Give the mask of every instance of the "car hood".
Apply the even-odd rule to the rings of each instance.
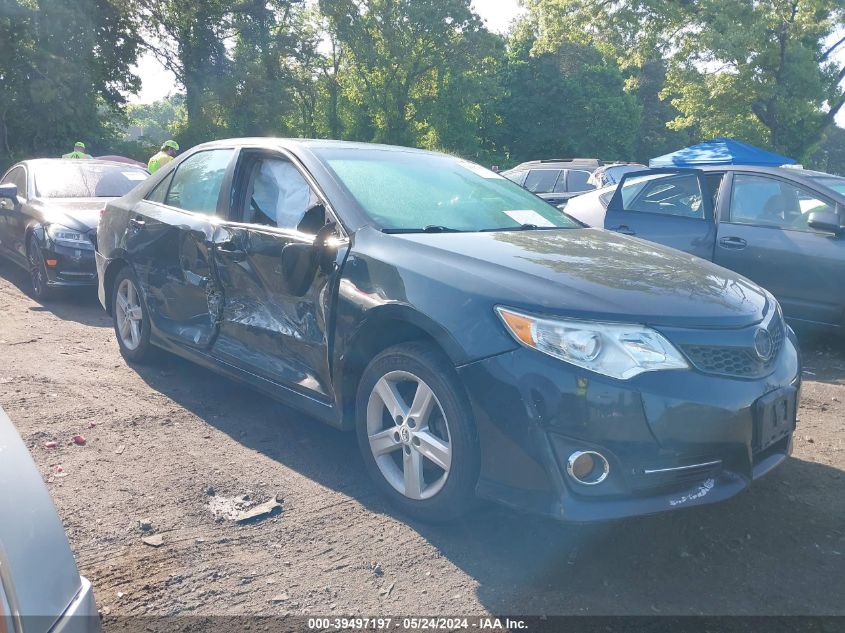
[[[17,611],[23,616],[50,616],[34,618],[26,623],[32,627],[25,627],[27,632],[46,632],[57,617],[63,613],[79,591],[82,583],[63,528],[42,478],[27,449],[6,414],[0,408],[0,519],[0,583],[6,591],[13,612]]]
[[[57,223],[75,230],[86,231],[97,228],[101,210],[105,208],[106,204],[115,198],[99,198],[65,198],[37,199],[32,202],[33,207],[39,210],[45,222],[49,224]]]
[[[738,274],[682,252],[652,243],[598,229],[585,228],[537,231],[509,231],[485,233],[411,234],[390,236],[404,240],[410,251],[402,254],[403,259],[414,258],[418,271],[425,273],[427,260],[438,262],[432,269],[442,275],[441,263],[450,263],[455,275],[472,275],[497,284],[501,289],[501,297],[491,297],[494,301],[545,314],[609,321],[631,321],[654,325],[701,327],[743,327],[761,320],[769,307],[769,295],[758,286]]]

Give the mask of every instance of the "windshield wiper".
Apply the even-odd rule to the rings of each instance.
[[[390,234],[415,233],[454,233],[465,232],[461,230],[440,225],[428,225],[422,228],[409,228],[383,229],[382,232]]]
[[[534,224],[527,223],[514,227],[501,227],[482,229],[479,232],[494,232],[513,231],[554,230],[567,228],[568,227],[550,226],[541,226]]]

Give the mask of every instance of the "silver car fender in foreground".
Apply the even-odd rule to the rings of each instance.
[[[23,442],[5,412],[0,408],[0,633],[99,633],[100,623],[90,581],[80,576],[63,527],[42,477]]]

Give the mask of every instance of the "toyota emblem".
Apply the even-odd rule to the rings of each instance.
[[[754,343],[755,351],[760,360],[767,361],[771,359],[774,347],[771,335],[765,328],[759,328],[755,334]]]

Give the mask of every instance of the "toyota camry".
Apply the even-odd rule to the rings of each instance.
[[[96,259],[100,300],[113,318],[117,344],[129,363],[147,362],[163,349],[229,376],[339,428],[354,430],[368,471],[379,489],[406,513],[429,520],[447,520],[467,510],[475,497],[495,500],[519,509],[571,521],[610,519],[707,504],[731,497],[782,462],[790,452],[800,388],[800,358],[795,338],[771,294],[738,274],[667,247],[584,226],[503,177],[457,157],[413,149],[332,141],[242,139],[211,142],[188,151],[127,195],[109,203],[99,223]]]

